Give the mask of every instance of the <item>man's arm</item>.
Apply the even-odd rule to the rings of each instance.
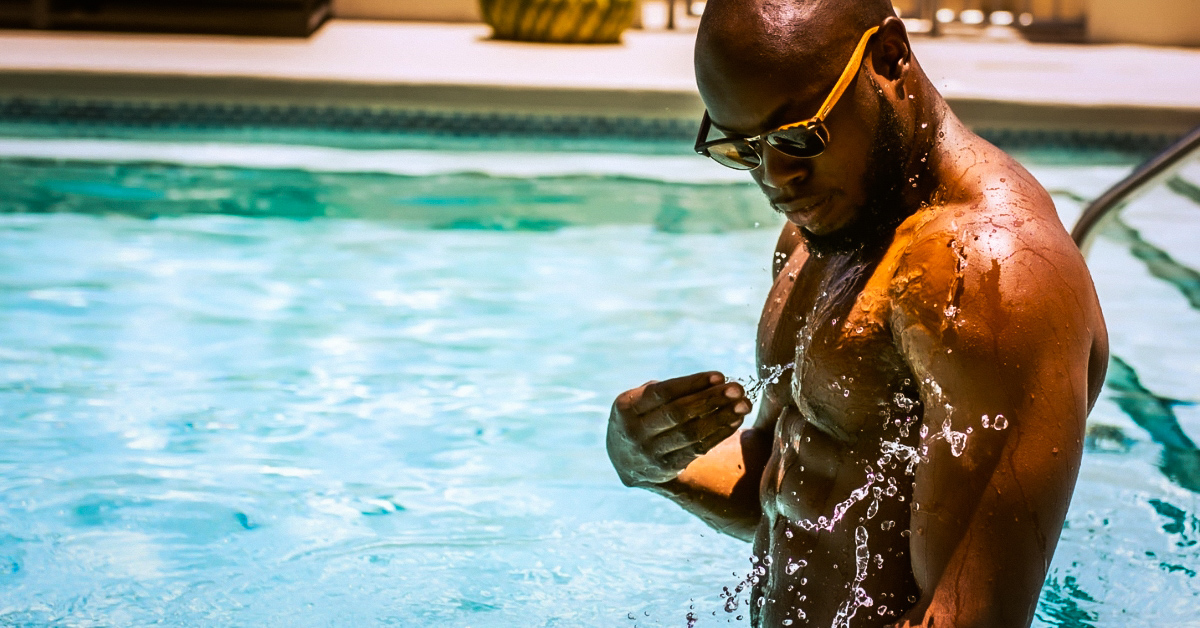
[[[726,383],[723,375],[714,372],[649,383],[621,394],[614,403],[608,424],[607,451],[620,479],[628,486],[645,488],[668,497],[721,531],[745,539],[743,530],[751,517],[757,522],[757,516],[746,511],[739,486],[746,467],[744,456],[756,450],[753,437],[744,440],[738,428],[752,408],[742,387],[735,383]]]
[[[769,410],[765,404],[754,427],[739,431],[687,466],[675,480],[647,488],[670,499],[720,532],[748,542],[752,541],[762,518],[759,490],[760,481],[769,456],[774,422],[767,414]]]
[[[774,428],[783,409],[769,387],[765,390],[755,425],[748,430],[736,431],[741,422],[741,416],[731,416],[732,402],[726,404],[724,419],[698,423],[676,411],[677,423],[694,423],[692,446],[683,453],[683,467],[678,459],[660,468],[637,451],[648,449],[644,431],[636,426],[649,419],[636,417],[637,410],[652,407],[654,402],[634,402],[648,395],[657,395],[661,401],[678,392],[723,386],[724,378],[714,372],[706,383],[700,380],[705,374],[644,386],[619,396],[610,418],[608,448],[611,459],[625,485],[642,487],[669,498],[719,531],[747,541],[752,541],[762,516],[759,494],[760,479],[769,457]],[[807,256],[796,227],[789,222],[782,229],[773,258],[772,275],[776,280],[788,263],[797,270]],[[740,386],[726,383],[727,390],[735,390],[749,413],[749,402]],[[639,465],[648,466],[651,470],[640,477],[630,471]],[[702,432],[711,427],[712,435],[706,438]]]
[[[903,352],[920,381],[924,409],[921,454],[914,485],[911,526],[912,569],[923,594],[917,606],[897,626],[980,627],[1029,626],[1064,521],[1081,460],[1086,418],[1102,381],[1106,336],[1091,280],[1080,255],[1058,226],[1031,221],[1001,224],[994,217],[988,222],[956,228],[949,224],[940,236],[918,237],[896,277],[907,279],[895,289],[893,325]]]
[[[607,442],[609,456],[622,482],[628,486],[644,488],[669,498],[719,531],[746,540],[752,537],[761,515],[757,499],[757,484],[770,442],[762,443],[762,430],[737,430],[751,407],[740,384],[724,384],[724,377],[718,373],[703,373],[661,382],[652,382],[622,394],[617,398],[610,415]]]

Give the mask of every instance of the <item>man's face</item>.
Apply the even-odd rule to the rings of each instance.
[[[896,114],[863,68],[825,121],[831,137],[825,152],[812,160],[790,157],[764,144],[762,165],[750,172],[776,210],[797,226],[818,254],[824,243],[832,251],[853,248],[878,230],[879,223],[893,223],[879,214],[899,211],[898,179],[903,178],[903,137]],[[721,71],[719,63],[712,63],[701,75],[701,91],[717,133],[733,136],[754,136],[813,116],[832,88],[847,59],[831,59],[808,71],[788,69],[749,71]]]

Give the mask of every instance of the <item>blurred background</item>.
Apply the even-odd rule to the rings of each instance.
[[[182,0],[166,3],[143,0],[5,0],[0,3],[0,25],[10,28],[129,30],[159,32],[202,32],[302,36],[310,34],[328,18],[431,21],[442,22],[479,22],[484,18],[478,0]],[[1195,3],[1184,0],[1146,0],[1135,5],[1121,0],[902,0],[894,5],[903,17],[909,18],[912,31],[933,34],[971,34],[990,26],[1013,27],[1032,39],[1059,41],[1121,42],[1172,45],[1199,45],[1200,38],[1195,27],[1200,18]],[[704,2],[687,0],[641,0],[635,10],[634,25],[643,28],[685,28],[703,12]]]

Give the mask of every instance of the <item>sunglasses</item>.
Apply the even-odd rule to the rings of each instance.
[[[823,153],[831,138],[825,123],[825,119],[844,93],[860,69],[868,40],[879,30],[878,26],[867,31],[860,40],[850,60],[839,79],[815,116],[807,120],[786,125],[772,131],[750,138],[722,138],[706,141],[712,126],[709,114],[705,111],[695,146],[695,150],[698,154],[709,157],[721,165],[738,170],[754,170],[763,163],[763,142],[787,156],[798,158],[814,158]]]

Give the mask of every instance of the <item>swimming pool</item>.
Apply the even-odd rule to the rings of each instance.
[[[0,625],[124,625],[683,626],[689,611],[704,625],[746,624],[718,595],[748,571],[748,545],[719,536],[663,499],[620,486],[603,452],[604,422],[613,395],[641,381],[712,368],[745,378],[753,372],[753,340],[778,223],[751,188],[687,156],[556,153],[356,151],[115,141],[0,140],[0,507]],[[1039,609],[1037,626],[1183,626],[1193,622],[1200,592],[1200,461],[1187,435],[1200,435],[1196,398],[1200,254],[1194,249],[1200,173],[1195,166],[1143,199],[1097,242],[1090,256],[1119,361],[1095,412],[1080,481]],[[1076,155],[1027,160],[1070,222],[1082,206],[1135,164]]]

